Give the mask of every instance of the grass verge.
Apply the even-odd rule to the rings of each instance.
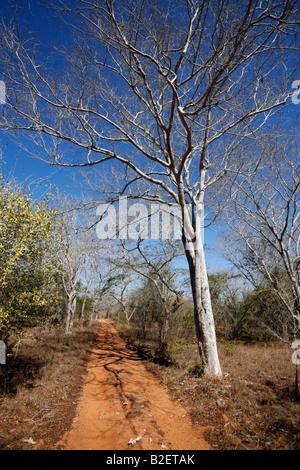
[[[6,366],[0,365],[0,450],[51,449],[63,434],[69,429],[76,410],[77,400],[82,388],[82,380],[85,374],[89,356],[89,351],[96,343],[99,326],[95,325],[91,330],[77,330],[72,334],[67,336],[58,331],[32,329],[27,332],[26,339],[22,340],[17,356],[8,358]]]
[[[150,331],[147,339],[140,339],[135,328],[116,327],[130,347],[137,350],[147,361],[147,366],[169,389],[172,398],[179,401],[187,410],[195,427],[206,426],[205,436],[213,449],[229,450],[300,450],[300,402],[295,402],[295,367],[291,360],[291,348],[277,342],[251,343],[219,341],[219,354],[223,372],[223,380],[211,379],[196,373],[199,369],[197,347],[190,341],[177,341],[170,344],[169,352],[172,360],[167,367],[154,360],[156,344],[154,337]]]

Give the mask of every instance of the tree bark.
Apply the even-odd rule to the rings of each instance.
[[[203,261],[203,247],[199,247],[200,249],[195,252],[195,257],[194,261],[189,255],[187,258],[189,266],[190,274],[194,305],[194,318],[199,351],[200,357],[205,364],[205,373],[210,376],[221,377],[222,373],[218,355],[217,345],[214,320],[211,303],[206,266]]]
[[[209,285],[204,250],[203,241],[201,235],[201,229],[202,209],[203,205],[199,204],[199,207],[193,207],[193,212],[189,220],[186,211],[184,214],[183,234],[182,238],[189,267],[190,277],[194,308],[194,317],[196,333],[200,358],[205,366],[205,374],[214,377],[221,377],[222,373],[218,355],[217,343],[215,329],[215,324],[212,309]],[[193,238],[190,237],[193,233]]]
[[[160,333],[159,338],[160,342],[159,346],[161,351],[164,351],[166,347],[167,343],[167,336],[169,328],[170,316],[170,312],[166,304],[166,302],[163,302],[161,313],[160,324]]]
[[[67,314],[66,325],[66,331],[65,329],[66,334],[70,334],[73,330],[76,307],[77,295],[76,290],[72,290],[68,296]]]

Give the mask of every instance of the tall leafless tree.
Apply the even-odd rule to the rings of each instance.
[[[60,228],[60,247],[56,255],[60,269],[61,277],[63,286],[66,296],[66,321],[65,330],[66,334],[71,333],[73,329],[76,310],[79,285],[83,277],[86,270],[91,268],[89,260],[89,256],[91,248],[88,244],[89,238],[81,236],[77,226],[78,221],[74,215],[68,217],[64,214],[61,218],[62,220]]]
[[[299,3],[295,0],[241,0],[175,0],[163,2],[156,0],[71,0],[55,0],[54,7],[59,17],[65,19],[66,42],[64,54],[44,49],[23,35],[22,28],[4,22],[1,35],[0,69],[7,88],[6,106],[1,106],[1,129],[26,131],[44,151],[42,158],[54,165],[82,167],[100,165],[124,165],[124,191],[143,179],[152,187],[142,195],[151,200],[176,203],[181,207],[184,246],[189,266],[194,305],[194,315],[200,353],[206,361],[206,372],[212,376],[221,376],[203,245],[200,234],[204,205],[204,195],[209,191],[216,195],[228,169],[236,166],[237,162],[232,158],[234,149],[244,140],[259,131],[278,108],[289,101],[297,50],[299,29]],[[77,148],[76,152],[68,146]]]

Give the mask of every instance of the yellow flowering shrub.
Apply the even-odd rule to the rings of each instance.
[[[57,286],[55,282],[55,274],[56,270],[54,258],[53,242],[54,232],[53,227],[54,213],[46,208],[45,204],[34,202],[30,195],[19,188],[0,180],[0,340],[7,341],[9,336],[13,333],[20,332],[25,324],[34,324],[43,321],[53,314],[53,300],[57,295]]]

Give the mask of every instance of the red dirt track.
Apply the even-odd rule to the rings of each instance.
[[[148,371],[140,358],[133,352],[127,348],[124,342],[110,323],[102,320],[97,349],[92,349],[84,384],[83,391],[78,403],[77,414],[73,421],[72,427],[57,445],[55,449],[76,450],[124,450],[128,449],[145,450],[208,450],[209,446],[203,436],[205,428],[193,427],[185,409],[176,402],[171,401],[167,389]]]

